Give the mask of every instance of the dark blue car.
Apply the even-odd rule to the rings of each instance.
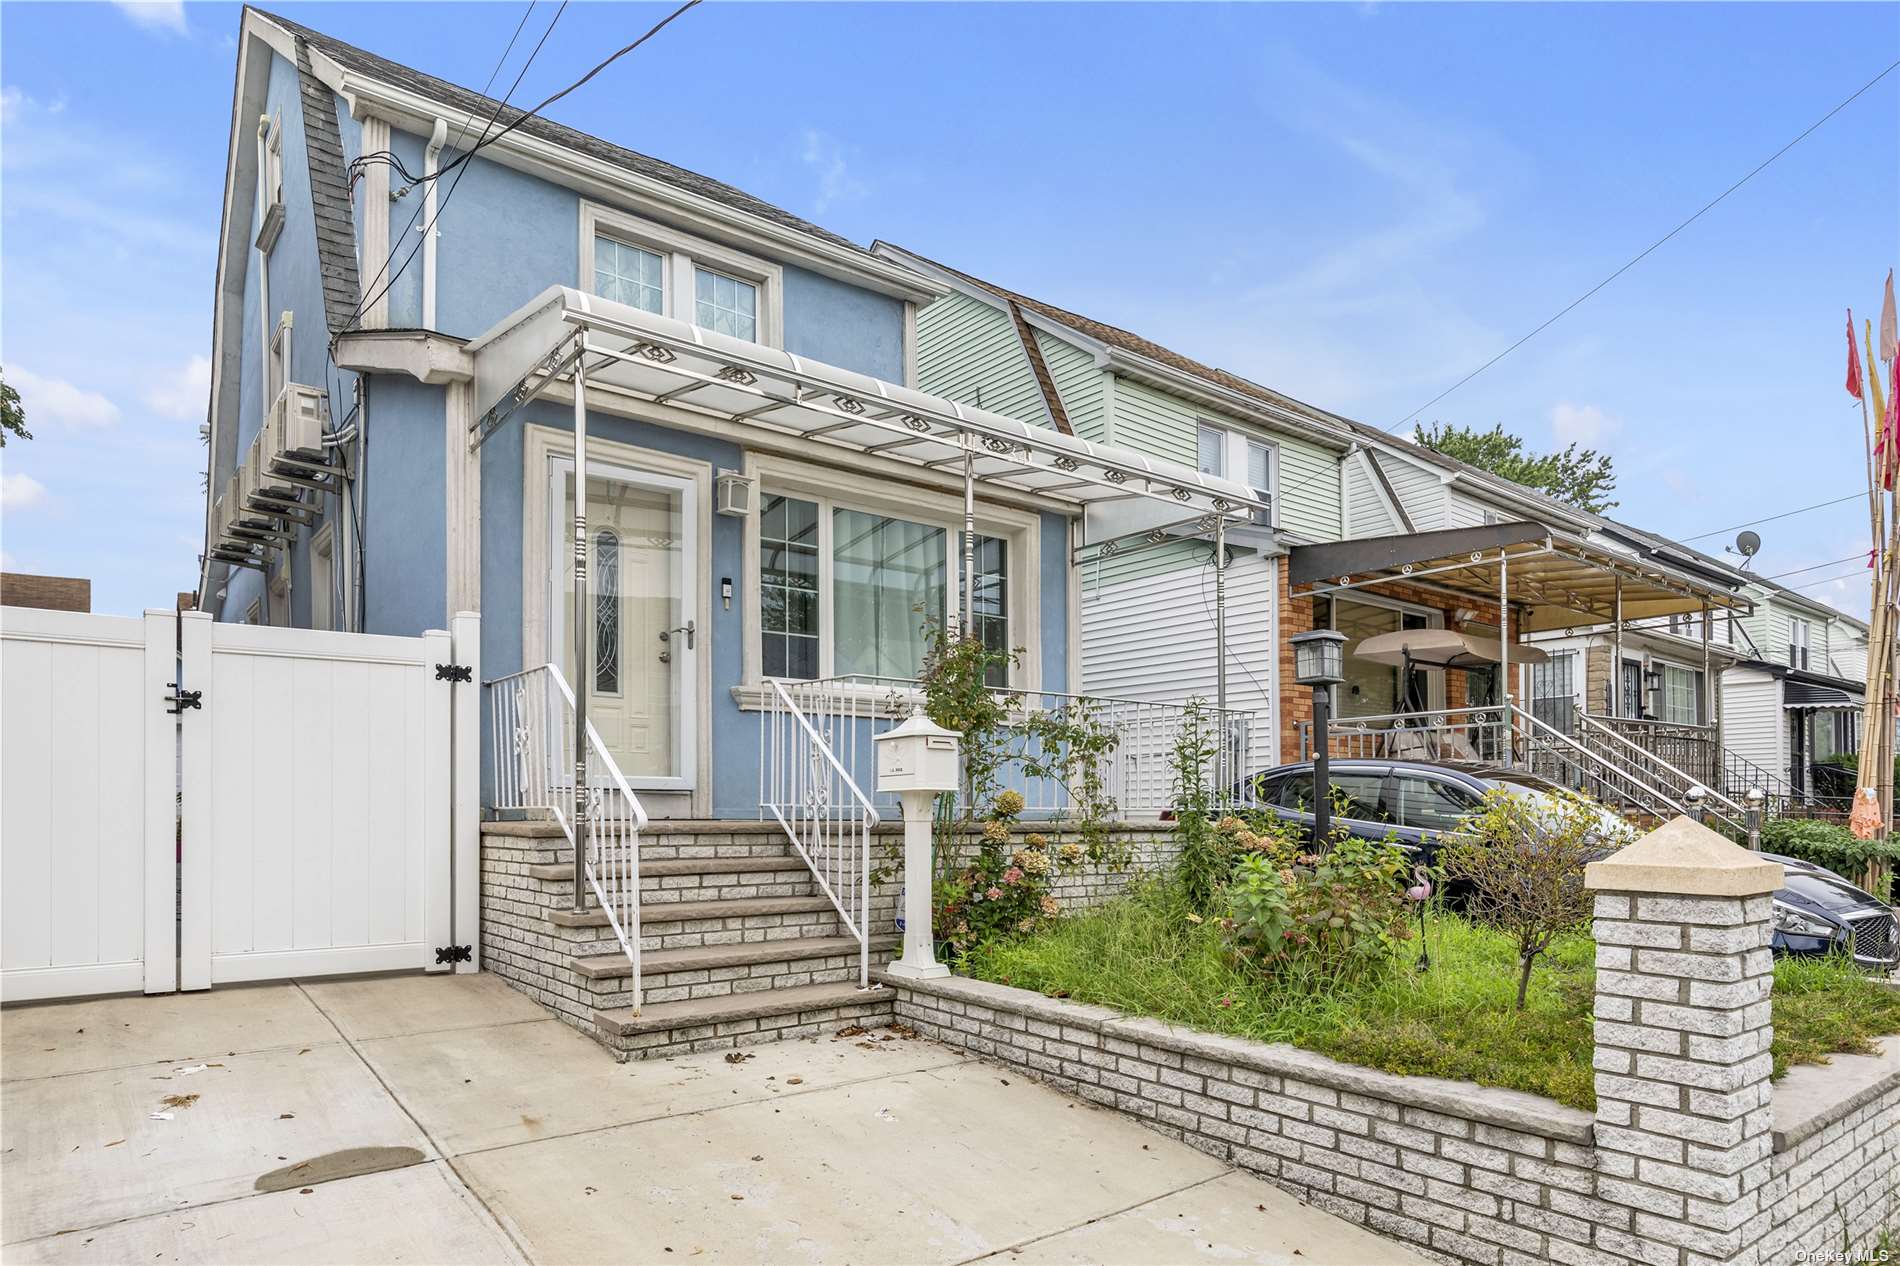
[[[1444,835],[1457,829],[1489,792],[1499,789],[1535,797],[1566,794],[1561,787],[1532,773],[1503,767],[1414,761],[1349,759],[1330,762],[1330,781],[1347,806],[1344,815],[1335,814],[1335,825],[1367,839],[1392,839],[1429,864]],[[1774,896],[1773,947],[1777,953],[1800,955],[1847,953],[1861,966],[1880,971],[1892,970],[1900,959],[1900,944],[1893,910],[1869,893],[1821,866],[1783,855],[1763,854],[1785,866],[1785,887]],[[1246,780],[1243,799],[1310,833],[1312,826],[1313,768],[1309,761],[1264,770]],[[1603,811],[1605,840],[1634,835],[1629,826],[1607,809]]]

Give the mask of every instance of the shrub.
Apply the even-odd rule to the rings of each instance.
[[[1583,882],[1585,864],[1622,843],[1624,836],[1605,821],[1603,811],[1594,803],[1572,794],[1527,796],[1499,788],[1486,795],[1480,809],[1442,849],[1439,857],[1446,878],[1468,882],[1471,888],[1470,913],[1477,921],[1495,928],[1513,940],[1518,956],[1517,1009],[1523,1010],[1534,962],[1564,934],[1580,930],[1589,920],[1593,901]]]
[[[1890,869],[1900,858],[1900,841],[1893,838],[1860,840],[1844,825],[1819,820],[1774,818],[1763,823],[1760,843],[1764,851],[1778,853],[1822,866],[1853,883],[1864,884],[1870,880],[1870,871],[1878,871],[1872,877],[1874,884],[1883,889],[1891,888]],[[1891,899],[1888,891],[1878,891],[1874,894],[1884,901]]]
[[[934,933],[938,940],[948,943],[956,957],[964,957],[977,947],[1007,936],[1031,932],[1061,914],[1060,905],[1047,889],[1056,870],[1078,864],[1081,855],[1064,850],[1050,852],[1048,838],[1036,832],[1024,836],[1020,847],[1011,848],[1011,829],[1024,807],[1023,797],[1012,789],[997,793],[982,828],[976,860],[955,875],[940,875],[933,885]]]
[[[1292,965],[1325,980],[1354,975],[1387,961],[1390,946],[1410,936],[1407,899],[1401,883],[1410,863],[1404,851],[1391,841],[1370,841],[1341,833],[1321,855],[1302,855],[1287,863],[1277,858],[1271,848],[1255,849],[1239,859],[1228,892],[1228,914],[1222,925],[1234,954],[1269,971]]]

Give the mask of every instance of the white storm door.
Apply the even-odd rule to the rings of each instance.
[[[587,515],[589,573],[584,622],[588,634],[587,701],[589,719],[632,788],[687,790],[693,786],[696,717],[697,656],[704,629],[686,630],[698,610],[696,540],[697,491],[690,479],[590,462]],[[572,459],[556,458],[551,467],[548,504],[552,508],[549,605],[553,658],[576,689],[582,680],[574,669],[572,549],[574,491]]]

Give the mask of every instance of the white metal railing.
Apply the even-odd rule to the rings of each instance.
[[[1077,810],[1078,782],[1089,779],[1095,808],[1123,819],[1158,817],[1176,806],[1174,754],[1192,713],[1183,704],[999,687],[991,691],[1014,723],[1039,715],[1065,720],[1099,738],[1098,750],[1086,758],[1077,757],[1018,724],[995,772],[996,792],[1012,790],[1023,796],[1025,818],[1050,819],[1070,816]],[[924,700],[918,684],[910,679],[864,676],[839,676],[813,680],[767,680],[768,702],[777,691],[807,719],[843,769],[879,812],[894,817],[900,809],[896,795],[876,793],[874,736],[902,721]],[[1249,774],[1278,762],[1270,749],[1254,752],[1253,744],[1272,740],[1250,713],[1231,709],[1223,715],[1210,706],[1200,709],[1200,723],[1215,753],[1204,773],[1215,801],[1222,801]]]
[[[579,849],[587,884],[630,963],[632,1005],[637,1012],[641,1005],[641,973],[639,833],[647,823],[646,813],[590,721],[588,728],[584,838],[577,842],[573,821],[575,762],[573,756],[575,700],[559,668],[551,663],[483,683],[489,693],[495,792],[492,807],[503,810],[540,810],[549,813],[561,826],[570,846]]]
[[[839,749],[856,756],[856,721],[836,713],[817,712],[815,719],[802,708],[796,684],[768,678],[760,732],[760,812],[776,818],[860,949],[860,987],[868,987],[871,834],[881,818],[857,778],[838,756]]]

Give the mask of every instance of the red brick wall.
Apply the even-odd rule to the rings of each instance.
[[[1291,595],[1284,559],[1279,571],[1281,725],[1279,758],[1284,761],[1300,760],[1298,727],[1312,718],[1312,690],[1294,684],[1292,636],[1314,628],[1315,598]],[[1368,586],[1363,592],[1443,612],[1445,628],[1461,630],[1467,626],[1456,621],[1454,613],[1460,608],[1479,611],[1478,623],[1495,624],[1496,604],[1471,597],[1455,597],[1436,591],[1397,583]],[[1460,708],[1466,703],[1466,673],[1453,671],[1444,673],[1446,708]],[[1523,640],[1513,631],[1513,643]]]

